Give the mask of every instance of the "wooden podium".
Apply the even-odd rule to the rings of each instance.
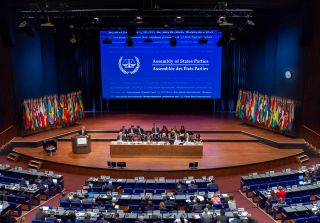
[[[91,152],[91,137],[87,135],[88,136],[84,136],[78,135],[71,138],[72,144],[72,152],[76,154],[87,154]]]

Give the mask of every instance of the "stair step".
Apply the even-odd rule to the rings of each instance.
[[[308,156],[304,154],[297,156],[298,159],[302,159]]]
[[[17,154],[13,153],[9,153],[7,157],[7,159],[13,161],[14,162],[19,161],[17,160],[21,157]]]
[[[309,158],[307,157],[299,160],[302,162],[310,161],[309,160]]]
[[[34,168],[38,170],[42,168],[43,162],[35,160],[31,160],[28,164],[29,168]]]

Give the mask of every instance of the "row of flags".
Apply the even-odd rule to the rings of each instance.
[[[291,131],[293,128],[295,108],[295,103],[293,100],[279,97],[266,95],[254,92],[239,90],[237,103],[236,106],[236,116],[243,120],[249,121],[251,122],[260,124],[272,129],[276,129],[284,131]]]
[[[74,92],[60,95],[60,97],[57,95],[52,95],[41,97],[42,98],[24,100],[23,105],[23,115],[24,127],[26,131],[30,130],[32,131],[42,129],[49,127],[55,127],[67,125],[84,118],[84,109],[81,91],[77,91],[79,92]]]

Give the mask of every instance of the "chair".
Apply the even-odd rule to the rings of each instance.
[[[294,222],[297,223],[308,223],[306,222],[310,223],[309,222],[307,218],[297,218],[299,219],[295,219]]]
[[[320,217],[318,216],[312,216],[308,218],[307,222],[310,223],[316,223],[320,222]]]
[[[157,188],[155,190],[155,194],[160,194],[165,193],[165,189]]]

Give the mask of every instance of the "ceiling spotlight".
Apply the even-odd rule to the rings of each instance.
[[[30,36],[34,36],[35,35],[35,31],[30,25],[27,21],[22,21],[19,25],[18,27],[22,30],[28,35]]]
[[[176,46],[177,42],[176,43],[176,38],[175,37],[171,37],[170,40],[170,46]]]
[[[127,37],[126,39],[126,43],[128,47],[132,47],[133,45],[133,41],[131,37]]]
[[[233,28],[233,23],[229,23],[226,18],[225,16],[220,16],[217,22],[219,26],[220,30],[220,31],[224,32],[228,32],[232,30],[231,29]]]
[[[218,24],[220,24],[226,21],[226,17],[224,16],[220,16],[217,21]]]
[[[150,37],[146,37],[148,38],[144,39],[144,42],[147,43],[152,43],[153,41]]]
[[[143,18],[140,16],[136,16],[136,20],[135,18],[136,24],[143,24]]]
[[[91,23],[93,24],[97,24],[100,23],[100,19],[97,17],[95,17],[93,18]]]
[[[47,21],[44,23],[43,23],[40,25],[43,30],[54,33],[56,32],[55,25],[52,23],[51,22],[49,17],[47,17]]]
[[[108,37],[106,35],[105,40],[104,38],[102,42],[104,43],[102,44],[112,44],[112,40]]]
[[[201,37],[198,41],[199,44],[207,44],[208,43],[208,39],[204,38],[206,37]]]
[[[176,16],[174,20],[175,23],[183,23],[184,21],[183,17],[179,16]]]
[[[255,24],[252,20],[248,19],[246,22],[247,25],[251,26],[255,26]]]
[[[77,38],[76,40],[75,34],[72,34],[72,37],[70,39],[70,43],[72,44],[76,44],[77,42]]]

